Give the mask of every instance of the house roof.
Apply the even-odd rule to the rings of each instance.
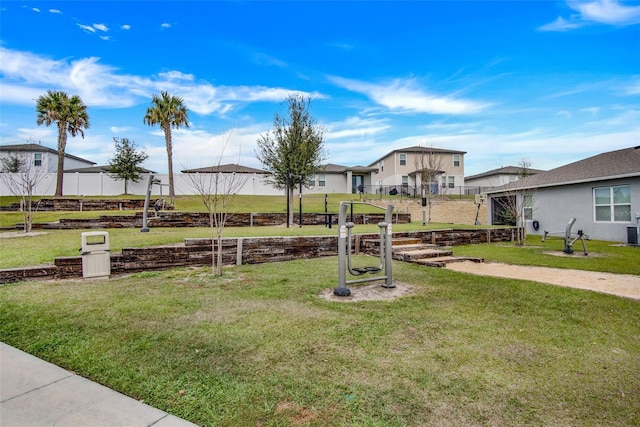
[[[393,150],[378,159],[370,164],[370,166],[377,164],[380,161],[388,157],[394,153],[420,153],[427,152],[442,154],[466,154],[465,151],[452,150],[446,149],[442,149],[433,147],[415,146],[410,146],[412,147],[407,147]]]
[[[22,144],[4,145],[0,145],[0,151],[5,152],[40,152],[49,153],[57,155],[58,151],[42,145],[38,144],[31,144]],[[97,163],[66,153],[65,151],[65,157],[76,160],[81,161],[95,165]]]
[[[333,164],[320,165],[320,171],[327,173],[332,173],[341,174],[345,173],[349,171],[359,173],[368,173],[373,172],[378,169],[374,167],[366,167],[358,165],[359,166],[346,166]]]
[[[77,172],[82,173],[110,173],[110,165],[101,165],[99,166],[86,167],[82,168],[66,169],[65,172],[69,173],[73,173]],[[157,173],[154,171],[150,170],[141,167],[141,173]]]
[[[636,146],[600,154],[541,173],[528,177],[525,185],[520,189],[549,187],[620,178],[640,176],[640,146]],[[498,188],[487,193],[499,192],[509,188],[509,184]]]
[[[267,174],[267,172],[263,170],[240,165],[238,164],[224,164],[226,165],[221,165],[198,168],[192,169],[182,170],[181,173],[246,173]]]
[[[467,177],[465,177],[465,180],[484,178],[493,176],[506,175],[516,175],[520,176],[523,168],[518,166],[508,166],[495,169],[478,174]],[[529,175],[537,174],[546,171],[542,170],[529,168],[526,168]]]

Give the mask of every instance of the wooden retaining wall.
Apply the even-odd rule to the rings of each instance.
[[[34,223],[31,229],[77,229],[142,228],[143,212],[137,212],[133,215],[102,215],[97,218],[76,219],[70,218],[61,218],[59,222],[49,223]],[[170,227],[209,227],[209,214],[205,212],[160,212],[157,217],[151,212],[148,216],[148,224],[149,228]],[[225,226],[233,227],[244,226],[278,226],[286,224],[286,213],[235,213],[228,216]],[[331,221],[332,227],[338,224],[338,214],[333,214],[329,216],[325,214],[303,213],[303,225],[324,225]],[[364,224],[377,223],[384,220],[384,213],[353,214],[353,222],[357,224]],[[393,223],[411,223],[411,215],[405,213],[393,214]],[[299,215],[295,215],[292,225],[299,226]],[[23,229],[23,224],[16,224],[16,228]]]
[[[223,265],[251,264],[286,261],[303,258],[315,258],[325,256],[337,256],[338,246],[338,235],[331,236],[224,238],[223,242]],[[110,254],[112,276],[150,270],[158,270],[178,267],[211,265],[211,239],[185,239],[182,245],[141,248],[123,248],[121,252]],[[394,238],[406,237],[419,238],[424,242],[441,246],[512,241],[514,238],[512,229],[506,229],[440,230],[393,233]],[[7,283],[32,280],[79,278],[83,277],[81,256],[55,258],[53,265],[0,270],[0,283]],[[378,234],[364,234],[353,237],[360,244],[356,251],[366,251],[365,240],[378,239]]]

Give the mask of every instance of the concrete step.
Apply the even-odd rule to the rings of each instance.
[[[416,244],[412,244],[394,245],[392,246],[392,250],[395,252],[399,252],[415,250],[426,249],[434,249],[439,247],[437,245],[422,243],[414,243]]]

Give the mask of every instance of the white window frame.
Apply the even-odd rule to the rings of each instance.
[[[631,223],[631,185],[616,185],[618,186],[599,187],[593,188],[594,221],[598,223]],[[616,190],[625,190],[628,194],[628,201],[616,201]],[[604,192],[608,190],[608,201],[605,203],[598,203],[597,196],[598,192]],[[598,208],[608,208],[608,212],[604,211],[609,218],[607,220],[598,218]],[[628,216],[625,214],[623,219],[616,219],[617,216],[620,216],[626,212],[624,211],[628,211]],[[616,211],[620,212],[618,215]]]
[[[523,216],[524,220],[533,220],[533,194],[524,194],[523,197]]]
[[[325,187],[326,185],[326,174],[319,174],[317,175],[318,179],[318,186],[321,187]]]
[[[42,166],[42,162],[43,158],[42,153],[34,153],[34,164],[33,162],[34,167],[38,167]]]
[[[448,188],[455,188],[455,176],[449,176],[448,179]]]
[[[458,154],[454,154],[453,157],[453,166],[455,167],[459,167],[461,164],[461,156]]]
[[[407,162],[407,154],[405,153],[399,153],[399,162],[400,166],[406,166]]]

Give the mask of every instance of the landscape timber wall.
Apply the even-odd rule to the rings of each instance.
[[[61,218],[58,222],[48,223],[32,223],[32,229],[88,229],[99,228],[103,229],[116,228],[142,228],[143,212],[137,212],[133,215],[102,215],[97,218],[78,219],[68,218]],[[152,228],[167,227],[209,227],[209,214],[205,212],[160,212],[157,217],[152,212],[148,216],[148,226]],[[235,213],[228,215],[225,225],[230,227],[249,226],[279,226],[286,223],[286,213]],[[304,225],[327,225],[330,219],[332,226],[338,224],[338,214],[325,215],[325,214],[303,213],[302,221]],[[384,219],[384,213],[367,214],[357,213],[352,216],[354,224],[376,224]],[[411,214],[404,213],[393,214],[393,223],[411,223]],[[293,225],[299,226],[299,215],[294,215]],[[23,224],[16,224],[15,228],[19,229],[23,228]]]
[[[326,256],[337,256],[338,244],[338,235],[330,236],[228,238],[223,239],[223,265],[253,264],[315,258]],[[119,275],[143,271],[167,269],[177,267],[211,265],[211,239],[185,239],[183,243],[178,245],[141,248],[125,248],[119,253],[111,253],[111,275]],[[440,246],[513,241],[513,228],[458,230],[452,229],[393,233],[394,238],[406,237],[419,238],[424,242]],[[9,283],[27,280],[82,278],[82,256],[54,258],[54,265],[0,270],[0,283]],[[352,237],[358,244],[356,251],[368,252],[367,241],[374,241],[379,238],[378,234],[363,234]]]

